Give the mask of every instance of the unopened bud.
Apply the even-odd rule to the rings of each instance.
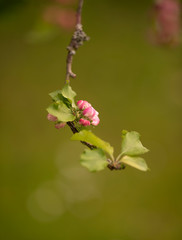
[[[67,123],[62,123],[64,122],[55,124],[55,128],[57,129],[64,128],[66,124]]]
[[[80,110],[84,110],[84,109],[89,107],[92,105],[86,101],[80,100],[77,102],[77,105]]]
[[[87,108],[83,110],[83,115],[87,117],[91,120],[92,120],[92,119],[96,114],[96,112],[94,108],[90,106],[90,107]]]
[[[92,119],[92,125],[97,126],[100,122],[100,120],[98,116],[96,114]]]
[[[53,121],[53,122],[58,120],[57,117],[56,117],[51,114],[49,114],[48,113],[47,118],[49,121]]]
[[[87,126],[91,125],[90,124],[90,121],[86,120],[81,118],[79,121],[80,125]]]

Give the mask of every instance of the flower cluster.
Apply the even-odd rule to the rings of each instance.
[[[85,126],[89,126],[91,125],[96,126],[99,124],[100,120],[98,116],[99,114],[92,106],[91,104],[86,101],[80,100],[77,103],[77,105],[78,109],[76,109],[77,113],[78,114],[74,113],[75,119],[77,115],[78,122],[80,125]],[[51,121],[55,123],[55,128],[59,129],[64,127],[66,124],[66,122],[60,122],[57,117],[49,113],[48,112],[47,118],[50,122]],[[75,113],[75,109],[71,109],[74,110]]]
[[[79,100],[77,103],[78,108],[81,110],[82,117],[79,121],[80,125],[87,126],[91,125],[96,126],[99,124],[100,120],[98,116],[99,114],[91,105],[91,104],[86,101],[82,100]]]
[[[58,122],[57,121],[58,121],[57,117],[53,116],[52,114],[48,114],[47,117],[48,120],[53,122],[57,122],[58,123],[55,124],[55,128],[58,129],[65,127],[66,123],[62,122]]]

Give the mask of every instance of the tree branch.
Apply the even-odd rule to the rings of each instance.
[[[79,0],[79,2],[76,14],[76,28],[71,39],[69,46],[67,47],[68,53],[66,61],[66,83],[69,83],[70,81],[70,77],[75,78],[76,76],[76,74],[72,72],[72,67],[73,55],[77,54],[76,53],[76,50],[84,43],[82,42],[89,40],[89,37],[84,33],[82,29],[81,16],[83,4],[84,0]],[[67,124],[70,128],[71,130],[74,134],[78,132],[78,131],[73,122],[67,122]],[[91,149],[91,150],[95,148],[97,148],[96,147],[86,142],[82,141],[80,142],[85,145]]]
[[[69,46],[67,47],[68,53],[66,61],[66,83],[68,83],[70,82],[70,78],[75,78],[76,76],[76,74],[72,72],[72,69],[73,55],[75,55],[78,48],[82,45],[84,41],[88,41],[90,39],[89,38],[83,30],[82,27],[82,20],[81,16],[83,4],[84,0],[79,0],[79,2],[76,15],[76,28],[71,39]],[[111,170],[120,170],[125,168],[125,166],[120,163],[115,161],[110,161],[112,160],[108,159],[108,168]],[[70,128],[73,133],[74,134],[78,132],[79,132],[76,127],[74,123],[75,122],[67,122],[67,124]],[[84,141],[81,141],[82,144],[86,146],[92,150],[97,148],[97,147]]]

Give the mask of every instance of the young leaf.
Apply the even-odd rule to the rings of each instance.
[[[103,170],[108,164],[106,156],[103,150],[101,149],[96,149],[92,150],[88,149],[85,149],[83,153],[81,155],[81,165],[85,167],[90,171],[92,172],[97,171]]]
[[[149,169],[144,159],[140,157],[136,157],[124,156],[121,160],[121,162],[131,166],[138,169],[142,171],[146,171],[149,170]]]
[[[71,140],[84,141],[89,143],[99,148],[100,148],[106,152],[111,156],[112,159],[113,157],[113,151],[114,151],[112,146],[108,143],[102,140],[95,135],[90,131],[84,130],[83,130],[79,132],[74,134],[71,138]]]
[[[72,113],[70,109],[62,102],[61,103],[61,100],[59,104],[54,103],[50,105],[47,109],[48,113],[52,114],[52,115],[57,117],[59,122],[60,121],[65,122],[72,121],[76,118],[75,117]]]
[[[56,91],[49,93],[49,95],[54,101],[58,101],[61,100],[60,97],[61,94],[62,96],[61,90],[56,90]]]
[[[74,99],[76,95],[76,93],[74,92],[69,84],[65,84],[62,90],[61,91],[62,95],[66,98],[69,99],[72,104],[72,106],[76,107],[74,106],[76,106],[74,100]]]
[[[124,131],[122,137],[123,138],[122,142],[122,146],[121,153],[122,155],[135,156],[142,154],[143,154],[149,151],[148,149],[144,147],[139,139],[140,138],[140,134],[134,131],[128,132]]]
[[[72,108],[70,101],[62,95],[61,90],[57,90],[48,94],[52,97],[51,98],[56,102],[58,102],[62,101],[68,108]]]

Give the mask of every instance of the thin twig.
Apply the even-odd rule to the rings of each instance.
[[[77,10],[76,17],[76,24],[81,24],[81,16],[83,4],[83,0],[80,0],[79,3]]]
[[[76,76],[75,72],[74,74],[72,70],[73,54],[74,56],[76,54],[76,50],[82,45],[84,41],[88,41],[89,39],[89,38],[85,33],[82,28],[81,17],[82,10],[83,4],[83,0],[79,0],[79,4],[77,9],[76,18],[76,27],[75,32],[74,32],[70,42],[69,46],[67,47],[68,53],[66,61],[66,83],[68,83],[70,82],[70,78],[75,78]]]
[[[67,124],[70,128],[71,130],[74,134],[79,132],[75,126],[73,122],[67,122]],[[97,147],[84,141],[81,141],[82,144],[85,145],[92,150],[97,148]]]

